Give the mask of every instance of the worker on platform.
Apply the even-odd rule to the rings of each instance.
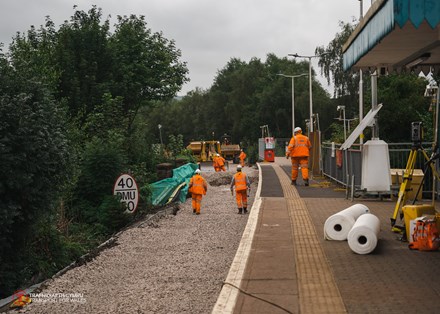
[[[241,151],[239,156],[240,162],[241,167],[244,167],[245,165],[245,160],[247,156],[245,152],[244,153],[243,149],[239,150]]]
[[[201,173],[200,169],[196,169],[195,172],[194,176],[190,179],[189,187],[189,191],[192,195],[192,202],[193,214],[199,215],[200,213],[201,207],[201,203],[203,195],[206,195],[207,189],[207,184],[205,180],[201,175]]]
[[[225,166],[226,160],[219,154],[217,154],[216,157],[216,162],[218,170],[215,171],[226,171],[226,167]]]
[[[238,214],[247,214],[247,195],[248,189],[250,192],[250,182],[248,176],[242,172],[242,168],[241,165],[237,165],[237,171],[234,175],[232,179],[230,187],[233,196],[233,190],[235,186],[236,194],[236,199],[238,210]]]
[[[291,171],[291,184],[296,186],[296,182],[298,175],[298,170],[301,166],[301,171],[305,186],[309,186],[309,180],[308,163],[310,152],[312,146],[308,137],[302,134],[302,130],[299,126],[294,129],[294,134],[291,139],[288,146],[286,154],[287,159],[291,157],[292,170]]]

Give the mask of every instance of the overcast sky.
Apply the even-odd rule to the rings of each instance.
[[[162,32],[167,39],[174,40],[178,49],[182,51],[182,61],[187,62],[190,82],[184,85],[179,95],[183,95],[197,87],[204,89],[210,88],[217,73],[223,68],[232,57],[247,61],[256,56],[264,62],[267,54],[272,53],[281,58],[290,53],[297,53],[301,55],[313,55],[317,46],[326,46],[340,30],[338,21],[349,22],[360,17],[360,0],[92,0],[16,0],[10,1],[2,0],[0,4],[0,42],[5,44],[5,51],[16,32],[26,32],[32,24],[37,27],[44,24],[46,16],[50,16],[57,28],[74,13],[73,6],[77,5],[79,10],[88,11],[94,4],[102,9],[103,17],[111,16],[111,24],[115,24],[117,15],[144,15],[150,29],[154,32]],[[370,1],[364,1],[364,14],[370,6]],[[324,79],[320,78],[323,87],[329,89]],[[316,71],[320,73],[316,61],[312,63]]]

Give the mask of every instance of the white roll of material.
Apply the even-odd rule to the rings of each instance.
[[[358,254],[369,254],[375,249],[377,245],[380,228],[380,222],[379,218],[374,215],[370,213],[366,213],[368,214],[361,215],[356,221],[353,227],[350,231],[348,235],[348,243],[351,250]]]
[[[346,240],[349,232],[355,223],[358,218],[362,215],[369,212],[368,207],[362,204],[355,204],[329,217],[326,221],[324,225],[324,235],[325,239],[330,240],[338,240],[342,241]]]

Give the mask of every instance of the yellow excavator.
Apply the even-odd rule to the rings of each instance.
[[[221,155],[221,146],[219,141],[211,140],[213,141],[196,141],[190,142],[190,143],[187,147],[187,149],[191,151],[193,155],[197,160],[199,162],[213,161],[213,155],[214,157],[217,153]]]
[[[225,133],[221,138],[221,154],[225,160],[233,160],[234,162],[238,162],[238,157],[240,153],[240,145],[238,144],[232,144],[232,140],[231,136],[230,136]]]

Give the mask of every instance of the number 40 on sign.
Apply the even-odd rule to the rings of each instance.
[[[137,207],[139,198],[139,194],[137,185],[133,177],[128,174],[123,174],[118,177],[114,185],[113,195],[117,195],[121,198],[121,202],[126,203],[126,212],[130,213],[134,213]]]

